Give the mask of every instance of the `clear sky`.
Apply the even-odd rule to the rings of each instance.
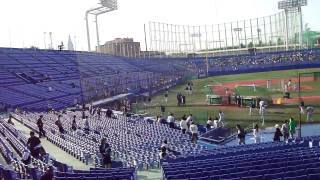
[[[101,15],[99,21],[100,39],[102,43],[117,37],[132,37],[137,41],[143,42],[144,41],[143,24],[152,21],[176,24],[195,25],[214,24],[265,16],[278,13],[277,4],[278,0],[118,0],[118,10],[107,14]],[[29,47],[33,45],[44,49],[44,42],[49,43],[48,31],[53,33],[53,43],[55,48],[62,40],[66,45],[69,34],[75,42],[76,50],[87,50],[85,19],[85,11],[97,4],[99,0],[0,0],[0,47]],[[320,30],[320,0],[308,0],[308,6],[303,8],[304,16],[304,23],[308,23],[313,30]],[[92,47],[96,46],[95,26],[93,16],[90,20]],[[142,43],[143,48],[145,43]]]

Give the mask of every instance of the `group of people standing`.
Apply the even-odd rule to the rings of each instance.
[[[198,128],[196,124],[194,122],[193,115],[191,114],[188,115],[190,116],[183,115],[179,123],[181,131],[183,134],[190,133],[191,135],[191,140],[193,143],[197,143],[198,137]],[[168,124],[170,128],[177,129],[176,124],[176,120],[173,113],[170,113],[166,120],[163,116],[157,116],[157,122],[163,124]]]
[[[219,117],[216,116],[214,119],[211,117],[208,118],[206,125],[207,131],[213,128],[223,127],[225,124],[224,120],[224,116],[225,116],[223,111],[220,110],[218,114]]]
[[[177,106],[185,106],[186,104],[186,96],[182,94],[181,93],[180,91],[178,94],[177,92]]]
[[[281,137],[283,137],[283,139],[286,143],[289,139],[295,139],[296,127],[297,126],[295,121],[294,118],[291,117],[288,122],[286,119],[284,123],[281,127],[277,124],[275,126],[275,130],[273,138],[274,143],[275,142],[279,142],[281,141]],[[238,124],[236,125],[238,142],[239,145],[244,144],[245,144],[246,130],[243,128]],[[255,143],[260,143],[261,141],[262,136],[261,131],[259,128],[258,124],[255,124],[252,130],[253,140],[254,138]]]

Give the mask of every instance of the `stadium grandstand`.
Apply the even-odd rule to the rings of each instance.
[[[248,12],[250,5],[270,6],[274,15],[267,16],[253,10],[246,16],[236,15],[228,3],[216,0],[213,7],[204,7],[214,1],[184,4],[172,2],[175,12],[165,17],[174,19],[176,14],[184,13],[183,7],[194,10],[201,6],[200,15],[208,8],[216,13],[214,20],[197,15],[182,15],[181,24],[163,23],[151,21],[143,25],[143,37],[139,39],[142,43],[126,36],[139,25],[124,20],[131,28],[118,28],[123,17],[138,21],[137,11],[144,12],[143,18],[172,13],[162,9],[160,14],[156,12],[171,0],[150,5],[148,0],[134,3],[114,0],[99,0],[96,5],[82,1],[71,1],[79,4],[79,12],[85,15],[85,24],[74,5],[66,3],[66,8],[46,0],[43,6],[32,0],[24,6],[36,11],[38,7],[46,12],[33,16],[46,23],[53,17],[51,24],[65,26],[52,32],[43,32],[44,47],[35,42],[38,35],[31,36],[30,45],[21,47],[13,43],[18,38],[9,32],[9,43],[0,42],[0,180],[30,179],[35,180],[132,180],[140,179],[187,180],[275,180],[320,180],[320,67],[319,24],[306,16],[305,10],[318,12],[316,0],[285,0],[278,2],[243,0],[238,7]],[[63,42],[52,39],[62,31],[73,31],[69,17],[80,19],[86,34],[78,37],[69,35],[67,48]],[[25,30],[9,23],[21,23],[27,18],[14,16],[3,22],[3,26],[14,27],[17,34],[27,34]],[[116,18],[114,32],[105,26],[100,16],[106,14]],[[18,6],[17,2],[0,2],[0,15],[5,12]],[[224,20],[222,11],[244,20],[232,21]],[[180,25],[193,20],[192,16],[206,25]],[[29,19],[31,31],[48,31],[36,23],[35,29],[31,28],[33,21]],[[65,13],[50,15],[51,9],[56,12],[60,9]],[[120,30],[125,32],[124,38],[116,38]],[[136,10],[131,14],[126,12],[122,8]],[[94,17],[94,37],[92,33],[92,17]],[[101,44],[101,40],[114,39]],[[84,45],[88,49],[77,50]],[[156,20],[168,20],[162,17]],[[80,31],[77,26],[74,31]]]

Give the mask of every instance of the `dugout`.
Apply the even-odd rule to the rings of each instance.
[[[222,97],[219,95],[207,95],[206,98],[207,104],[210,105],[221,105],[223,104]]]
[[[244,106],[248,107],[252,105],[252,104],[255,105],[256,105],[258,100],[257,101],[258,97],[256,96],[244,96],[242,97],[241,98],[241,105]]]

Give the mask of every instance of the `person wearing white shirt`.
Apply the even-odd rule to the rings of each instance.
[[[191,113],[187,118],[186,120],[188,127],[188,129],[193,121],[193,118]]]
[[[220,111],[219,112],[219,122],[222,126],[224,123],[224,112]]]
[[[262,108],[264,105],[264,101],[262,99],[259,103],[259,108],[260,106],[259,113],[260,115],[262,112]]]
[[[265,116],[266,110],[265,106],[262,106],[260,115],[262,116],[260,117],[262,122],[262,125],[264,125],[265,120]]]
[[[260,143],[261,141],[261,136],[260,131],[258,125],[259,124],[256,124],[253,130],[253,134],[255,142],[256,143]]]
[[[174,123],[175,119],[174,118],[173,113],[169,113],[171,114],[167,117],[167,121],[168,123],[170,128],[174,128]]]
[[[183,134],[185,134],[187,129],[188,129],[188,126],[186,121],[183,117],[180,122],[180,126]]]
[[[313,116],[314,108],[315,107],[309,106],[306,108],[307,116],[307,122],[309,122],[313,121],[312,116]]]
[[[191,140],[193,143],[197,143],[198,135],[198,128],[196,124],[195,125],[193,121],[190,126],[190,131],[192,135]]]

